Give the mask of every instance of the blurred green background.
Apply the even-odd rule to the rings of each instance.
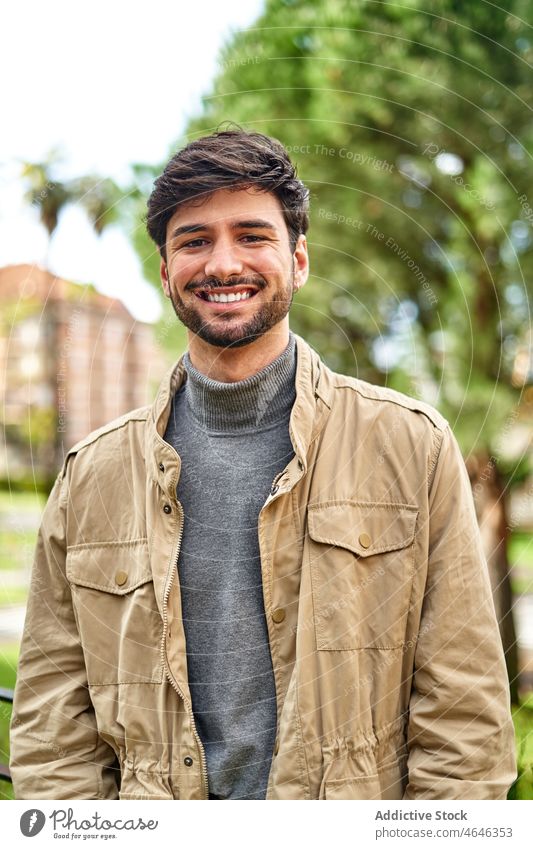
[[[533,477],[531,446],[533,418],[533,362],[530,312],[533,264],[532,10],[528,0],[508,0],[502,8],[489,3],[440,0],[430,5],[414,0],[398,4],[328,0],[270,0],[255,25],[227,40],[210,93],[168,155],[189,140],[233,123],[279,138],[287,147],[311,193],[311,278],[292,304],[291,326],[314,346],[333,369],[406,392],[432,403],[447,417],[460,442],[471,479],[509,671],[520,773],[510,798],[533,799]],[[82,203],[98,231],[117,221],[131,239],[147,279],[159,290],[158,256],[142,227],[146,198],[164,163],[136,163],[129,185],[85,175],[66,183],[54,176],[55,159],[25,165],[21,178],[51,237],[61,210],[68,203]],[[3,609],[21,608],[27,585],[13,576],[26,573],[43,496],[23,492],[6,494],[0,518],[26,511],[35,518],[25,530],[12,531],[6,518],[0,569],[11,576],[1,587]],[[185,335],[167,332],[176,320],[165,299],[162,318],[155,330],[157,340],[170,360],[183,351]],[[13,685],[17,645],[0,644],[0,686]],[[7,758],[7,708],[0,708],[0,761]]]

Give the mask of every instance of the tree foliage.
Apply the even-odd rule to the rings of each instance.
[[[221,53],[219,72],[199,114],[190,123],[182,143],[232,122],[279,138],[286,145],[311,193],[310,253],[312,277],[293,303],[291,323],[336,370],[390,385],[435,404],[449,420],[468,460],[514,701],[517,697],[518,668],[506,545],[510,527],[505,508],[507,487],[529,471],[524,449],[509,453],[510,434],[520,417],[531,421],[533,402],[530,309],[532,289],[533,161],[533,126],[531,108],[533,33],[529,0],[459,2],[455,0],[384,2],[377,0],[269,0],[255,26],[233,35]],[[154,249],[139,229],[136,245],[152,279],[159,285]],[[161,168],[138,170],[146,182]]]
[[[430,6],[417,0],[400,4],[335,0],[270,0],[256,25],[233,36],[222,51],[219,72],[199,114],[189,124],[186,141],[230,121],[278,137],[287,146],[312,194],[310,245],[312,278],[293,304],[292,326],[312,343],[334,368],[403,390],[435,403],[449,418],[465,450],[492,452],[521,398],[530,374],[516,365],[527,356],[532,263],[533,184],[531,98],[532,27],[526,21],[529,11],[526,0],[508,0],[504,8],[483,0],[470,4],[442,0]],[[155,252],[140,228],[136,244],[149,276],[158,281]],[[144,198],[152,176],[160,170],[138,167]]]
[[[189,136],[209,130],[228,119],[279,137],[288,146],[312,192],[311,248],[313,277],[294,314],[294,323],[336,367],[381,382],[385,370],[392,385],[434,399],[457,426],[465,448],[495,439],[521,387],[513,388],[512,369],[529,318],[531,226],[526,205],[533,174],[530,81],[530,28],[518,19],[528,11],[526,3],[510,2],[504,11],[488,3],[463,4],[444,0],[430,7],[417,1],[406,4],[326,2],[270,2],[257,26],[236,36],[226,48],[212,95],[204,98],[204,112],[189,126]]]

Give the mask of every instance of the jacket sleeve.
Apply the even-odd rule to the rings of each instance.
[[[454,436],[446,426],[429,494],[429,536],[428,569],[418,640],[415,652],[414,682],[410,702],[408,733],[408,782],[404,799],[504,799],[516,776],[514,732],[510,711],[510,698],[506,666],[467,472]]]
[[[64,473],[68,459],[57,478],[44,511],[36,545],[27,611],[19,661],[11,726],[10,765],[16,799],[100,799],[117,798],[118,792],[114,769],[115,753],[107,743],[99,736],[86,678],[85,664],[65,569],[66,551],[66,497],[67,481]]]

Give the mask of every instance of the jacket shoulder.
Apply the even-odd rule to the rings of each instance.
[[[404,394],[396,390],[374,384],[355,378],[332,372],[333,384],[334,389],[350,389],[357,393],[359,397],[373,403],[392,404],[404,409],[406,413],[411,412],[424,415],[436,429],[443,431],[449,426],[445,417],[429,404],[413,397]]]
[[[81,450],[87,447],[110,434],[128,425],[132,422],[142,421],[146,421],[151,408],[149,404],[128,412],[114,419],[100,427],[92,431],[85,437],[73,445],[67,452],[65,459],[66,462],[70,455],[76,454]]]

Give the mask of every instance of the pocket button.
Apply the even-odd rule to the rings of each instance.
[[[122,570],[118,570],[115,575],[115,581],[118,586],[123,586],[127,583],[128,577],[128,573]]]
[[[359,543],[363,548],[368,549],[370,546],[372,542],[371,538],[368,533],[364,532],[360,534],[358,539]]]

